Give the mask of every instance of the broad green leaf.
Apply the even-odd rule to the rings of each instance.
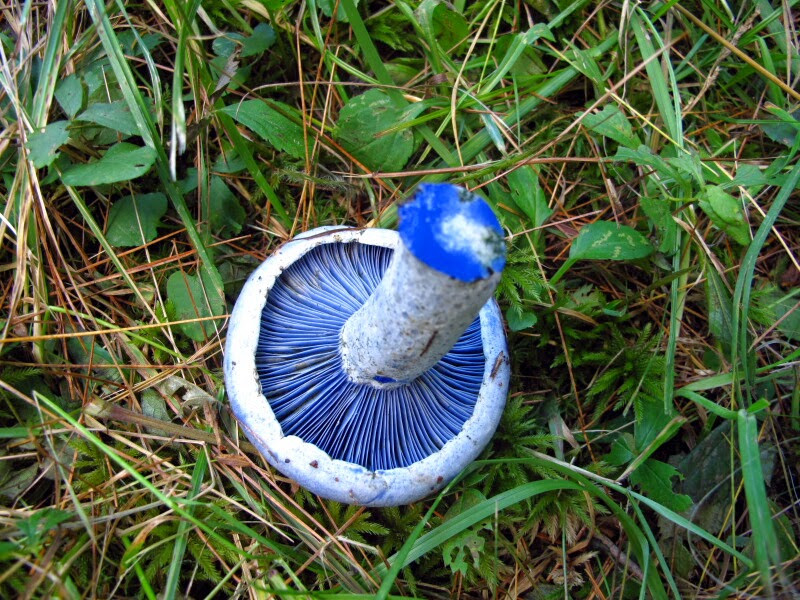
[[[712,265],[707,264],[705,269],[706,277],[706,297],[707,301],[709,330],[721,346],[726,356],[730,356],[731,345],[733,341],[732,316],[732,302],[730,293],[724,282]]]
[[[91,374],[103,380],[115,382],[119,382],[122,380],[119,369],[114,366],[116,363],[110,352],[100,345],[100,341],[94,337],[70,337],[67,342],[67,348],[70,358],[74,364],[92,365]]]
[[[679,491],[690,496],[695,503],[691,511],[692,521],[700,527],[708,531],[719,531],[729,522],[730,514],[731,488],[738,490],[742,480],[742,470],[738,461],[732,463],[731,456],[735,451],[732,447],[735,443],[731,421],[724,421],[715,428],[678,462],[677,468],[684,476],[681,485],[675,487]],[[760,444],[759,450],[761,467],[751,466],[761,471],[762,481],[769,487],[775,468],[776,449],[768,444]],[[734,412],[734,418],[738,418],[738,413]],[[675,528],[670,524],[669,529]]]
[[[210,185],[209,204],[209,222],[212,230],[222,235],[237,234],[241,231],[246,215],[238,200],[221,178],[217,176],[212,176]]]
[[[106,61],[97,61],[81,73],[87,91],[86,106],[99,102],[115,101],[123,98],[124,96],[114,71]]]
[[[640,205],[645,214],[655,227],[658,233],[659,241],[658,251],[665,254],[670,255],[674,253],[676,249],[676,245],[678,226],[672,215],[672,205],[668,200],[658,197],[650,197],[644,195],[640,197]]]
[[[259,262],[251,256],[246,255],[235,256],[225,259],[217,266],[223,281],[224,289],[226,294],[232,297],[237,297],[247,279],[259,264]]]
[[[635,134],[628,120],[616,105],[611,104],[607,104],[600,112],[584,113],[583,120],[583,124],[592,131],[615,141],[621,145],[631,148],[637,148],[641,143],[640,139]]]
[[[392,61],[385,64],[386,69],[395,85],[399,86],[403,86],[407,84],[419,74],[419,66],[414,64],[408,64],[405,62],[398,60],[396,61]],[[394,36],[394,31],[392,33]]]
[[[170,276],[167,282],[167,295],[178,319],[183,320],[214,316],[223,314],[225,310],[224,300],[220,292],[214,289],[210,277],[206,275],[205,271],[200,271],[201,275],[191,274],[181,271],[177,271]],[[209,320],[191,323],[186,323],[179,325],[184,334],[196,341],[202,341],[213,335],[216,330],[215,325],[221,326],[221,321]]]
[[[25,467],[19,467],[8,473],[7,476],[0,477],[0,497],[10,500],[15,500],[24,492],[29,489],[39,473],[40,467],[35,463]],[[14,546],[19,547],[18,543]]]
[[[571,247],[569,256],[571,260],[632,260],[647,257],[652,253],[653,247],[643,236],[631,227],[606,221],[597,221],[582,228]]]
[[[73,74],[60,81],[56,87],[55,96],[58,103],[66,115],[70,118],[74,118],[83,105],[85,94],[84,86],[77,75]]]
[[[705,199],[710,202],[711,207],[718,216],[726,222],[735,224],[744,223],[744,220],[740,204],[734,197],[720,189],[718,186],[708,186],[705,190]]]
[[[702,163],[699,154],[695,152],[683,152],[680,155],[666,158],[667,162],[683,174],[688,175],[699,185],[702,186],[706,184]]]
[[[149,417],[153,417],[166,422],[170,422],[171,418],[169,413],[163,396],[152,387],[143,391],[141,395],[141,409],[143,414]],[[150,426],[145,426],[146,431],[154,435],[164,435],[167,433],[164,430]]]
[[[738,478],[731,477],[731,422],[723,421],[703,439],[684,457],[678,462],[677,467],[684,477],[678,489],[692,498],[699,505],[693,512],[693,521],[706,530],[717,531],[724,525],[731,485],[736,485]]]
[[[600,84],[605,78],[601,69],[594,57],[592,52],[588,50],[582,50],[574,47],[565,53],[566,58],[572,67],[585,76],[591,81],[596,84]]]
[[[639,486],[646,496],[655,501],[678,513],[688,509],[692,504],[692,499],[684,494],[676,494],[673,490],[672,477],[681,477],[681,473],[672,466],[657,460],[650,458],[631,473],[630,480],[632,484]]]
[[[605,461],[614,466],[622,466],[629,463],[636,458],[635,442],[632,435],[628,433],[621,433],[613,442],[609,452],[604,458]]]
[[[777,322],[777,329],[789,339],[800,341],[800,307],[798,303],[800,299],[800,288],[795,288],[784,295],[778,288],[775,287],[767,291],[761,304],[766,317],[763,321],[770,325]]]
[[[397,171],[402,169],[410,158],[415,146],[414,134],[410,128],[399,128],[387,133],[408,118],[408,113],[396,107],[387,94],[377,89],[373,89],[353,98],[341,109],[334,135],[338,142],[360,162],[370,169],[377,171]]]
[[[464,42],[469,32],[469,28],[466,20],[460,13],[453,9],[451,4],[443,2],[437,2],[431,13],[431,25],[434,36],[442,49],[446,52],[450,52],[454,51],[457,46]],[[430,1],[432,0],[424,0],[423,4]]]
[[[28,138],[27,145],[30,159],[36,168],[42,168],[50,165],[58,157],[58,149],[67,142],[69,138],[69,134],[67,130],[68,121],[55,121],[47,125],[43,131],[31,133]]]
[[[237,56],[224,57],[220,56],[215,56],[209,62],[209,68],[211,72],[213,80],[217,82],[215,89],[220,90],[224,89],[228,91],[233,91],[239,89],[242,85],[246,83],[252,71],[252,63],[248,64],[243,64],[239,61]],[[252,62],[257,64],[257,60]]]
[[[538,38],[544,38],[553,41],[555,40],[549,27],[542,23],[537,23],[526,32],[501,37],[497,45],[497,56],[502,52],[503,56],[493,73],[481,86],[481,92],[486,93],[492,90],[509,72],[513,75],[523,76],[540,73],[544,71],[541,61],[531,46]]]
[[[703,190],[699,198],[699,205],[715,225],[721,229],[732,239],[742,245],[748,245],[751,239],[749,226],[745,220],[740,202],[735,198],[723,190],[720,186],[708,185]]]
[[[509,173],[507,178],[513,202],[530,220],[530,227],[540,227],[553,212],[548,206],[546,195],[539,182],[538,174],[532,166],[524,166]]]
[[[110,208],[106,238],[110,244],[120,247],[137,247],[153,240],[157,237],[157,227],[161,225],[161,219],[167,210],[167,198],[163,193],[155,192],[156,193],[134,195],[119,200]]]
[[[533,312],[524,310],[518,305],[510,307],[506,312],[506,321],[508,326],[511,331],[520,331],[526,329],[535,325],[538,319],[537,315]]]
[[[794,111],[790,113],[774,106],[769,112],[777,116],[776,120],[761,124],[762,130],[774,141],[781,143],[791,148],[796,143],[798,135],[800,135],[800,109]]]
[[[15,556],[20,550],[20,544],[17,542],[5,541],[0,543],[0,560],[5,561],[15,557]],[[0,495],[4,495],[1,486],[0,488]],[[33,473],[36,473],[35,469],[36,465],[32,465],[34,469]],[[5,478],[3,482],[7,481]]]
[[[133,116],[129,108],[124,100],[107,103],[95,103],[88,106],[86,110],[77,116],[77,120],[90,122],[119,132],[127,136],[139,134],[139,131]]]
[[[505,62],[507,57],[514,60],[509,65],[508,73],[500,75],[512,75],[518,78],[536,76],[546,72],[547,68],[533,44],[524,46],[521,53],[514,58],[517,53],[514,44],[524,41],[525,32],[518,34],[508,34],[498,37],[492,56],[498,63],[497,69],[481,88],[481,93],[485,90],[488,83],[492,83],[496,78],[500,81],[496,76]],[[545,24],[535,24],[534,29],[544,27],[548,34],[539,36],[553,40],[553,35]]]
[[[443,523],[458,516],[471,509],[475,506],[486,501],[486,495],[479,490],[474,488],[465,490],[463,494],[458,497],[448,509],[444,515]],[[489,519],[477,524],[480,527],[489,527]]]
[[[637,413],[637,419],[634,429],[635,444],[638,451],[643,451],[661,435],[660,444],[666,441],[677,431],[671,422],[675,414],[674,410],[665,411],[663,403],[647,400],[640,402],[641,414]],[[651,452],[656,449],[651,448]]]
[[[788,295],[779,301],[775,308],[777,317],[782,320],[778,324],[778,329],[788,338],[796,341],[800,341],[800,310],[797,305],[798,296],[796,294],[793,299]]]
[[[464,17],[441,0],[422,0],[414,12],[415,16],[420,28],[424,34],[427,43],[432,46],[437,43],[442,51],[447,51],[464,39],[468,31],[468,27]],[[438,49],[430,48],[433,53],[438,54]]]
[[[260,23],[254,29],[252,35],[246,38],[243,43],[241,57],[244,58],[261,54],[273,45],[276,40],[276,35],[274,30],[268,23]]]
[[[735,176],[729,185],[734,186],[744,186],[748,187],[753,186],[761,186],[770,183],[764,172],[756,165],[752,164],[744,163],[738,166]]]
[[[171,418],[166,406],[166,403],[162,395],[154,389],[150,388],[143,391],[141,397],[141,405],[142,413],[148,416],[156,418],[165,421],[170,421]]]
[[[144,56],[144,52],[150,52],[158,46],[165,38],[162,34],[155,32],[139,34],[129,29],[125,29],[117,32],[116,37],[123,52],[127,55],[137,57]]]
[[[301,126],[289,119],[262,100],[250,100],[227,106],[220,110],[251,130],[278,150],[285,152],[295,158],[304,158],[305,154],[304,138]],[[287,112],[293,112],[291,108],[276,102],[275,104],[285,108]]]
[[[466,576],[469,566],[468,559],[475,570],[480,566],[480,556],[484,549],[485,544],[485,540],[479,533],[472,529],[468,529],[444,543],[442,549],[442,555],[444,564],[450,567],[453,573],[459,573]]]
[[[646,257],[652,253],[653,248],[646,238],[632,228],[606,221],[597,221],[582,228],[570,249],[569,257],[550,280],[550,285],[555,285],[576,261],[583,260],[632,260]]]
[[[225,32],[225,33],[215,38],[212,43],[212,50],[217,56],[226,58],[230,57],[236,49],[242,45],[245,39],[245,36],[237,32]]]
[[[776,120],[774,122],[762,124],[761,126],[764,132],[774,141],[782,144],[788,147],[792,147],[796,140],[798,135],[798,130],[791,124]]]
[[[646,145],[640,145],[635,149],[624,147],[619,147],[614,157],[614,160],[625,161],[629,161],[638,166],[643,167],[649,167],[655,171],[663,178],[670,179],[679,184],[686,186],[691,185],[691,178],[686,177],[687,174],[681,169],[677,168],[659,155],[655,154]]]
[[[26,538],[25,543],[31,546],[36,547],[42,542],[49,532],[60,524],[72,518],[74,513],[67,511],[50,507],[46,507],[35,511],[31,516],[16,521],[16,525],[19,530]]]
[[[130,180],[145,174],[149,170],[156,160],[156,152],[148,147],[141,147],[125,142],[120,142],[109,148],[99,160],[84,164],[72,166],[63,173],[62,180],[64,184],[74,186],[89,186],[107,184]]]
[[[199,185],[198,178],[199,177],[197,168],[192,167],[186,168],[186,175],[183,179],[179,179],[176,183],[182,195],[187,195],[197,189]]]
[[[225,152],[221,153],[214,162],[211,170],[216,173],[227,174],[232,174],[240,172],[247,168],[245,160],[235,152],[235,150],[230,149]]]

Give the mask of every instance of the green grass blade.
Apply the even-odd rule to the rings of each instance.
[[[385,600],[389,597],[389,593],[401,569],[408,564],[407,560],[409,555],[412,551],[420,537],[425,526],[433,516],[438,505],[449,490],[452,485],[451,483],[443,490],[438,495],[423,518],[416,524],[408,539],[397,553],[394,558],[389,569],[383,577],[380,588],[375,596],[376,600]]]
[[[182,571],[184,556],[187,548],[189,531],[191,524],[189,520],[180,520],[174,544],[172,557],[162,597],[166,600],[174,600]],[[191,486],[187,499],[195,499],[201,492],[202,484],[208,469],[208,461],[205,452],[201,451],[197,455],[197,461],[193,472]],[[186,512],[190,515],[194,516],[197,504],[193,503],[187,506]]]
[[[737,338],[733,344],[731,360],[735,377],[737,368],[741,368],[744,375],[745,385],[745,393],[742,398],[749,404],[752,399],[750,395],[754,382],[754,371],[749,359],[748,326],[751,292],[753,284],[755,268],[762,248],[772,228],[787,202],[795,190],[800,180],[800,161],[794,165],[782,187],[780,192],[776,197],[749,246],[741,265],[733,294],[732,329]]]
[[[182,3],[166,2],[165,4],[170,12],[178,32],[178,36],[172,82],[172,111],[171,128],[170,167],[172,178],[177,179],[176,170],[177,157],[185,152],[187,139],[185,107],[183,101],[183,80],[185,71],[188,39],[193,33],[191,25],[200,3],[199,0],[193,0],[184,11]]]
[[[676,367],[677,344],[681,328],[682,319],[687,293],[688,269],[690,262],[690,256],[692,247],[689,239],[678,229],[676,233],[674,253],[672,260],[673,273],[684,273],[671,281],[670,290],[669,330],[665,355],[666,361],[664,379],[664,391],[663,402],[664,410],[668,412],[673,404]]]
[[[682,117],[680,107],[680,99],[671,66],[667,67],[670,77],[669,83],[664,75],[661,59],[649,60],[645,68],[653,91],[653,97],[666,128],[672,142],[679,147],[683,147],[683,136]],[[656,49],[651,39],[658,39],[659,45],[663,49],[663,44],[657,31],[642,9],[637,6],[632,13],[630,19],[631,28],[635,36],[641,52],[642,59],[646,61],[656,54]]]
[[[745,555],[737,550],[727,543],[693,523],[684,517],[668,508],[636,492],[629,490],[620,490],[643,503],[653,510],[658,514],[686,530],[708,542],[723,551],[735,557],[749,567],[752,567],[752,561]]]
[[[554,480],[546,480],[527,483],[488,499],[454,517],[416,540],[401,562],[399,553],[389,558],[389,563],[393,566],[397,562],[402,568],[410,564],[428,552],[472,526],[490,517],[499,511],[537,495],[556,490],[579,490],[584,489],[578,484],[570,481]],[[384,569],[378,568],[378,574]]]
[[[780,548],[774,528],[765,487],[765,481],[758,439],[758,424],[755,416],[742,409],[738,414],[738,442],[741,458],[742,472],[751,530],[751,538],[755,551],[755,562],[768,597],[774,596],[774,587],[770,569],[780,570],[781,566]]]
[[[652,531],[647,519],[636,502],[632,502],[631,504],[646,537],[654,553],[669,586],[673,598],[680,599],[681,595],[672,573],[655,536]],[[644,565],[644,569],[649,569],[650,564],[649,561]],[[644,580],[647,581],[647,572],[646,570]]]
[[[136,575],[145,597],[149,600],[159,600],[150,583],[139,561],[137,561],[133,566]],[[126,550],[130,548],[131,543],[127,536],[123,535],[121,538]]]
[[[737,418],[737,412],[725,408],[684,387],[684,388],[679,389],[675,395],[682,396],[695,402],[710,412],[724,419],[732,420]]]
[[[401,92],[395,88],[394,83],[379,54],[353,0],[340,0],[341,6],[348,18],[351,27],[367,63],[374,73],[380,83],[386,87],[386,92],[398,106],[403,106],[407,103],[403,98]]]
[[[72,2],[64,1],[57,4],[55,13],[51,24],[44,56],[40,70],[41,75],[35,95],[30,117],[33,126],[37,129],[46,126],[48,113],[53,97],[57,81],[59,80],[60,74],[58,55],[63,43],[63,35],[66,28],[67,16],[70,12]]]
[[[752,567],[752,561],[742,553],[672,510],[652,500],[617,483],[589,472],[576,473],[574,467],[555,458],[537,453],[537,460],[543,461],[543,463],[567,476],[580,480],[590,477],[596,480],[605,486],[619,493],[627,495],[640,501],[663,517],[673,522],[677,525],[704,539],[719,549],[732,555],[749,567]],[[606,497],[595,487],[593,491],[598,491],[598,495],[615,513],[618,517],[622,519],[615,509],[616,503]]]
[[[800,52],[795,44],[787,44],[786,32],[781,21],[785,10],[789,11],[797,5],[797,0],[793,0],[777,4],[768,0],[755,0],[754,5],[758,8],[761,18],[766,25],[770,34],[771,39],[784,54],[788,53],[789,65],[790,70],[796,77],[800,70]]]

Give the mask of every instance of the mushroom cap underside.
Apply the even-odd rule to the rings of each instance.
[[[390,505],[411,502],[441,488],[477,456],[493,434],[505,402],[509,372],[505,339],[497,303],[488,302],[448,355],[412,383],[391,390],[349,381],[340,366],[339,331],[349,316],[364,302],[381,278],[399,238],[394,231],[320,228],[287,243],[259,267],[248,280],[231,317],[225,359],[226,383],[232,407],[245,432],[273,466],[317,494],[344,502],[373,505]]]

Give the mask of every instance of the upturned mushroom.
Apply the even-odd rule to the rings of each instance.
[[[421,184],[415,197],[399,207],[400,231],[323,227],[306,232],[279,248],[250,276],[236,303],[229,323],[224,362],[225,380],[231,406],[246,435],[276,469],[318,495],[342,502],[376,506],[408,504],[442,488],[482,451],[497,427],[506,399],[509,376],[508,353],[500,311],[492,296],[506,259],[502,230],[489,205],[477,195],[449,184]]]

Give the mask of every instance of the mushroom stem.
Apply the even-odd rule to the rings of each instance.
[[[499,281],[505,258],[502,229],[487,203],[477,195],[449,184],[423,184],[414,199],[400,207],[400,243],[381,282],[367,302],[347,320],[341,332],[341,352],[344,370],[352,381],[382,387],[394,387],[408,383],[435,365],[453,346],[491,296]]]

